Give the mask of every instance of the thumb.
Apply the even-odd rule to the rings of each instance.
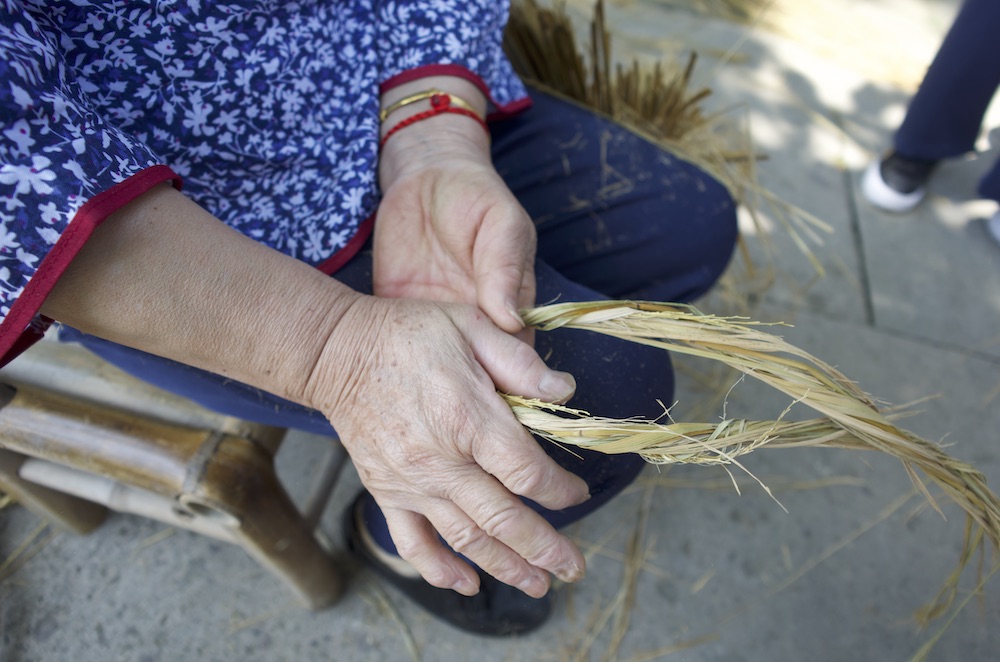
[[[476,359],[490,377],[498,390],[524,397],[559,403],[569,400],[575,392],[576,382],[571,374],[550,369],[531,346],[516,337],[501,332],[488,321],[480,317],[466,335]]]
[[[589,497],[589,488],[584,480],[559,466],[542,448],[514,418],[507,406],[497,396],[496,405],[507,410],[509,424],[515,426],[519,433],[510,432],[487,436],[491,439],[503,439],[504,443],[477,444],[474,454],[477,463],[512,492],[532,500],[547,508],[559,510],[581,503]],[[570,398],[575,390],[575,381],[570,374],[549,369],[531,346],[499,330],[480,314],[469,337],[475,357],[500,391],[553,402],[562,402]]]
[[[525,327],[518,311],[522,305],[529,305],[534,301],[535,285],[533,269],[535,246],[533,226],[524,217],[512,222],[491,224],[487,226],[495,231],[486,236],[481,236],[477,242],[474,264],[477,304],[497,326],[509,333],[516,333]]]
[[[475,274],[477,306],[487,314],[496,326],[509,333],[515,333],[525,328],[518,311],[517,301],[524,275],[523,263],[517,266],[511,261],[499,262],[499,255],[492,264],[482,264],[480,273]]]

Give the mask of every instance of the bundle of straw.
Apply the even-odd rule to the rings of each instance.
[[[748,211],[762,238],[768,234],[757,209],[764,206],[821,276],[825,270],[810,245],[822,245],[824,235],[833,231],[826,222],[788,202],[758,183],[755,162],[764,158],[755,148],[748,129],[730,112],[707,112],[703,105],[712,92],[709,86],[692,84],[698,56],[694,49],[685,57],[668,57],[648,65],[633,59],[627,66],[613,62],[611,37],[607,27],[603,0],[596,0],[589,30],[590,48],[579,49],[574,27],[561,2],[551,9],[540,7],[535,0],[513,0],[503,48],[519,76],[530,86],[586,107],[669,152],[702,168],[727,187],[732,196]],[[728,290],[765,289],[770,285],[770,273],[758,273],[742,240],[739,247],[747,272],[737,283],[724,282]],[[735,8],[745,1],[722,0]]]
[[[516,0],[512,5],[508,28],[504,36],[504,48],[518,75],[530,85],[581,104],[654,142],[682,152],[736,189],[743,183],[731,177],[727,163],[753,159],[749,144],[719,133],[722,115],[706,113],[701,104],[712,93],[708,87],[690,88],[698,54],[692,51],[685,60],[671,59],[654,62],[651,68],[633,60],[629,66],[613,65],[611,37],[606,25],[603,0],[597,0],[590,28],[590,47],[585,54],[577,45],[573,25],[561,5],[553,9],[540,8],[534,0]]]
[[[955,571],[921,617],[929,621],[947,610],[956,595],[958,578],[976,551],[991,543],[994,551],[1000,550],[1000,502],[978,470],[947,455],[938,446],[892,424],[865,393],[833,367],[761,328],[764,324],[740,318],[708,316],[689,306],[648,302],[600,301],[547,305],[522,312],[526,325],[545,331],[562,328],[587,330],[653,347],[719,361],[782,392],[822,414],[820,418],[800,422],[727,420],[717,424],[669,423],[636,419],[623,420],[592,417],[585,412],[509,396],[508,402],[519,421],[537,435],[559,443],[609,453],[636,452],[652,463],[737,464],[739,456],[761,447],[820,446],[881,451],[900,460],[914,484],[940,513],[921,474],[964,510],[968,517],[963,550]]]

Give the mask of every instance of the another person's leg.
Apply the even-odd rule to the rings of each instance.
[[[996,40],[1000,22],[1000,4],[993,0],[966,0],[940,47],[919,88],[911,101],[905,119],[894,136],[895,151],[912,158],[932,161],[958,156],[973,150],[985,113],[1000,82],[1000,49]]]
[[[996,33],[1000,23],[1000,4],[992,0],[966,0],[940,47],[917,92],[911,100],[904,120],[894,136],[894,150],[884,158],[869,167],[862,181],[862,191],[873,204],[891,211],[908,211],[924,198],[926,184],[938,161],[958,156],[973,150],[985,113],[1000,82],[1000,51],[996,43]]]
[[[1000,158],[993,165],[990,171],[985,174],[980,180],[978,190],[979,194],[982,198],[996,201],[1000,204]],[[985,223],[986,230],[991,238],[998,244],[1000,244],[1000,208]]]

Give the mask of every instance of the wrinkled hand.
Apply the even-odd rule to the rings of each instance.
[[[501,328],[513,334],[523,328],[517,309],[533,305],[535,293],[534,264],[536,237],[532,221],[491,164],[487,142],[480,128],[462,118],[476,134],[439,131],[432,140],[423,141],[417,132],[426,128],[416,124],[388,142],[383,154],[381,177],[384,194],[378,213],[374,239],[374,291],[378,296],[415,298],[477,305]]]
[[[556,401],[566,400],[573,392],[572,377],[548,369],[530,346],[496,328],[482,312],[471,306],[363,296],[342,318],[311,376],[312,402],[331,418],[363,481],[383,511],[398,552],[432,585],[473,596],[478,590],[478,575],[440,543],[437,533],[455,550],[501,581],[539,598],[550,588],[549,572],[568,582],[583,577],[585,561],[577,548],[516,496],[524,496],[552,509],[563,509],[587,499],[586,482],[559,467],[517,421],[495,389]],[[345,356],[353,357],[354,364],[345,363]]]

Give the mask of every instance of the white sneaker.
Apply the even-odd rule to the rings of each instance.
[[[891,152],[882,159],[872,162],[866,169],[861,179],[860,186],[862,195],[873,205],[883,210],[898,213],[908,212],[918,205],[926,195],[926,184],[938,162],[911,159],[901,156],[895,152]]]
[[[996,243],[1000,246],[1000,211],[997,211],[992,217],[986,220],[985,225],[987,232]]]

